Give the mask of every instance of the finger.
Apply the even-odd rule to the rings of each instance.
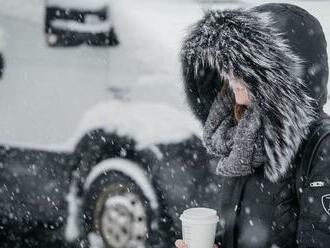
[[[181,240],[176,240],[175,242],[175,246],[179,248],[181,248],[183,241]]]
[[[214,248],[218,248],[218,246],[216,244],[212,247]]]
[[[187,247],[183,240],[176,240],[175,244],[177,248],[187,248]]]

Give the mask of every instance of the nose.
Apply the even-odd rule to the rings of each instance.
[[[235,91],[244,91],[245,89],[245,87],[241,86],[234,86],[233,89]]]

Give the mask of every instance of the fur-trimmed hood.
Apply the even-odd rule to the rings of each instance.
[[[311,123],[319,118],[322,108],[326,101],[327,93],[328,67],[327,60],[326,43],[322,29],[317,19],[304,10],[296,6],[287,4],[265,4],[251,9],[219,10],[210,10],[206,12],[203,18],[191,26],[182,44],[181,57],[183,79],[188,102],[195,115],[204,124],[215,96],[229,73],[233,72],[236,77],[242,78],[252,98],[256,102],[261,113],[264,132],[264,144],[268,160],[265,166],[265,175],[270,181],[275,182],[285,175],[290,167],[302,141],[307,136]]]

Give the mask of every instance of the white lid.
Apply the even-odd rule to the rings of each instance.
[[[219,221],[219,217],[217,215],[217,211],[213,209],[201,207],[196,207],[198,208],[191,208],[183,211],[183,212],[180,217],[181,220],[185,222],[193,223],[198,224],[211,224],[216,223]]]

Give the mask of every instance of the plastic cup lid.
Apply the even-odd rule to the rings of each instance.
[[[181,220],[185,222],[200,224],[209,224],[216,223],[219,221],[219,217],[217,215],[217,211],[213,209],[201,207],[197,207],[199,208],[192,208],[184,210],[180,217]]]

